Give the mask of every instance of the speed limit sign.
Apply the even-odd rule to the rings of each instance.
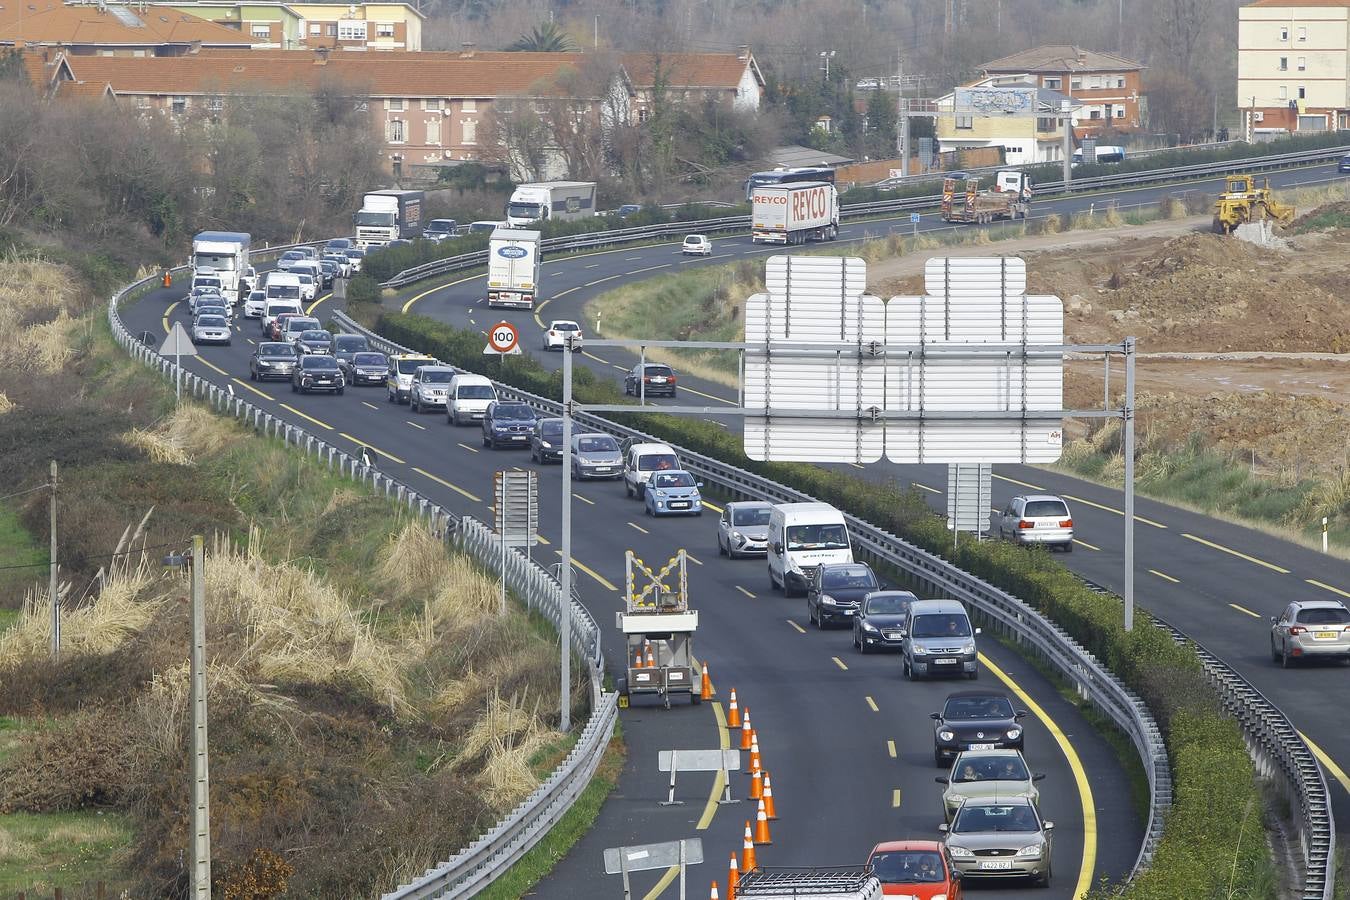
[[[492,326],[488,333],[488,343],[484,353],[512,354],[521,352],[518,346],[518,334],[516,328],[508,322],[503,321]]]

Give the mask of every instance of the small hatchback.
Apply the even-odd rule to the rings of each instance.
[[[697,482],[691,473],[681,470],[655,472],[648,481],[644,496],[645,513],[650,516],[675,515],[690,515],[701,516],[703,511],[700,489],[703,482]]]
[[[574,476],[579,480],[594,479],[613,479],[623,477],[623,457],[617,441],[611,435],[600,433],[587,433],[572,436],[572,467]]]
[[[1271,617],[1271,629],[1270,646],[1272,659],[1287,668],[1296,661],[1315,659],[1329,659],[1350,663],[1350,611],[1339,601],[1332,600],[1292,601],[1280,615]]]
[[[760,501],[738,501],[725,504],[718,526],[718,549],[720,555],[725,555],[733,559],[744,556],[761,556],[767,554],[768,528],[772,510],[771,504]]]
[[[992,514],[992,527],[1000,537],[1025,545],[1040,544],[1050,549],[1061,549],[1067,552],[1072,552],[1074,534],[1073,521],[1069,508],[1062,498],[1052,495],[1021,495],[1011,499],[1001,512]]]
[[[942,843],[936,841],[908,840],[878,843],[872,850],[868,859],[868,865],[881,883],[884,896],[908,897],[912,900],[963,900],[962,887],[954,865]]]
[[[686,237],[683,242],[681,251],[683,255],[696,255],[707,256],[711,255],[712,249],[712,244],[709,238],[705,235],[693,234]]]

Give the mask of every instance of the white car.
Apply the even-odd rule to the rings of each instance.
[[[543,337],[543,349],[548,350],[556,349],[560,350],[564,349],[570,334],[573,341],[572,346],[574,350],[580,350],[583,342],[583,337],[580,326],[577,322],[569,320],[554,320],[550,324]]]
[[[354,273],[360,273],[362,269],[362,264],[365,253],[365,251],[359,248],[352,247],[342,251],[348,257],[351,262],[351,268]]]
[[[306,254],[298,250],[288,250],[276,261],[275,268],[280,271],[289,271],[292,265],[309,258]]]
[[[266,295],[264,290],[253,290],[248,295],[243,306],[243,313],[246,318],[261,318],[263,314],[266,301]]]
[[[231,343],[231,332],[227,319],[222,316],[212,315],[203,315],[196,318],[193,323],[190,336],[193,344],[216,343],[228,345]]]
[[[293,270],[300,280],[301,286],[301,300],[314,301],[317,295],[318,286],[314,277],[311,273],[297,269]]]
[[[693,234],[686,237],[683,242],[682,247],[682,254],[687,255],[696,255],[709,256],[712,252],[712,244],[708,237],[704,235]]]
[[[332,261],[338,268],[338,277],[347,278],[351,277],[352,271],[352,260],[344,254],[335,252],[333,253],[325,253],[323,257],[323,261]]]

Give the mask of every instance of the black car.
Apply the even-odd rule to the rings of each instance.
[[[297,352],[292,344],[284,342],[263,342],[258,344],[250,359],[250,379],[256,381],[272,379],[289,379],[295,370],[298,360]]]
[[[482,443],[484,447],[497,448],[501,446],[529,446],[536,416],[534,410],[524,403],[505,401],[494,401],[488,405],[481,423],[482,433]]]
[[[344,393],[345,381],[336,361],[332,356],[312,354],[300,357],[291,378],[292,392],[308,393],[312,391],[330,391],[339,395]]]
[[[934,712],[930,716],[934,721],[934,762],[940,766],[948,766],[958,753],[968,750],[1007,749],[1024,750],[1024,729],[1019,721],[1028,714],[1022,710],[1015,710],[1011,698],[1000,691],[959,691],[948,696],[942,713]]]
[[[310,329],[302,332],[293,340],[298,352],[302,354],[319,354],[333,356],[333,335],[327,331],[320,329]]]
[[[865,596],[853,618],[853,644],[862,654],[874,649],[899,649],[902,645],[903,628],[910,604],[918,598],[908,591],[875,591]]]
[[[353,386],[366,385],[385,385],[388,379],[389,363],[385,354],[379,352],[367,351],[355,353],[350,360],[344,363],[339,353],[337,359],[347,382]]]
[[[360,352],[367,352],[371,350],[368,340],[365,336],[357,334],[340,333],[333,335],[333,354],[345,371],[350,364],[354,355]]]
[[[672,397],[676,395],[677,374],[667,365],[648,363],[645,367],[645,373],[642,373],[642,364],[634,366],[625,376],[624,386],[626,395],[647,397],[661,395]]]
[[[531,459],[543,464],[552,461],[561,462],[562,452],[563,418],[537,418],[534,423],[530,438]]]
[[[839,563],[819,566],[812,570],[811,581],[807,594],[807,618],[821,629],[831,624],[851,622],[864,595],[879,590],[881,586],[869,566],[862,563]]]
[[[336,262],[326,259],[320,259],[319,263],[325,288],[332,288],[335,279],[340,275],[340,269]]]

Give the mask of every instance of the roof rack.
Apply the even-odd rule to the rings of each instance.
[[[757,867],[741,875],[736,886],[737,897],[775,896],[806,897],[817,895],[864,891],[877,881],[873,869],[866,865],[832,867]]]

